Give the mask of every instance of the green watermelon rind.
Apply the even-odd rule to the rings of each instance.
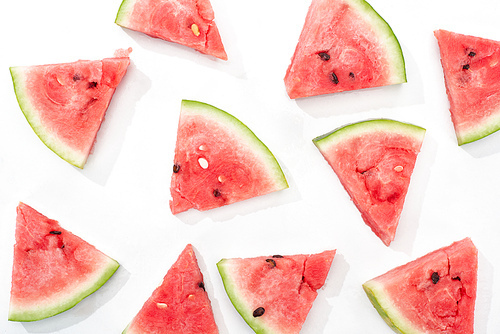
[[[388,58],[388,63],[391,64],[392,76],[388,83],[391,84],[397,84],[407,82],[405,63],[404,57],[400,43],[391,27],[379,13],[365,0],[351,0],[351,4],[358,9],[359,12],[364,14],[364,19],[368,21],[373,28],[378,34],[381,39],[381,45],[384,45],[386,49],[386,55]]]
[[[133,11],[134,6],[137,1],[138,0],[123,0],[120,6],[115,19],[115,23],[120,26],[125,27],[127,27],[128,23]]]
[[[349,124],[338,128],[332,131],[313,139],[313,143],[321,150],[341,142],[360,135],[373,133],[379,131],[397,133],[412,137],[421,142],[427,130],[419,126],[390,119],[373,119]]]
[[[387,296],[382,286],[375,281],[371,280],[362,285],[363,289],[368,297],[370,301],[384,321],[389,325],[394,332],[401,334],[419,334],[420,332],[415,329],[397,310],[397,309],[386,296]]]
[[[256,334],[270,334],[269,329],[262,325],[262,322],[258,321],[252,316],[253,310],[248,307],[249,304],[243,299],[241,295],[237,293],[238,289],[236,283],[232,280],[231,267],[231,259],[221,259],[217,264],[218,270],[223,282],[224,288],[230,300],[234,307],[247,324],[254,330]]]
[[[276,158],[267,146],[256,136],[254,132],[250,129],[236,117],[218,108],[206,103],[192,100],[182,100],[181,107],[183,115],[196,115],[201,117],[205,117],[218,124],[225,127],[228,132],[238,137],[241,143],[250,149],[259,158],[258,162],[266,165],[270,178],[274,180],[275,184],[275,190],[287,189],[289,186],[283,171]]]
[[[42,123],[38,115],[37,109],[30,101],[29,91],[25,88],[27,79],[26,72],[30,67],[18,66],[16,67],[10,67],[10,71],[13,82],[15,94],[20,108],[31,127],[35,133],[46,146],[64,160],[77,167],[82,168],[85,164],[87,159],[87,155],[78,152],[61,142],[57,137],[53,136],[49,129],[46,129]]]
[[[113,259],[106,256],[107,262],[102,264],[100,271],[95,273],[84,282],[80,283],[80,288],[58,298],[53,298],[46,305],[39,303],[31,307],[26,307],[26,308],[14,306],[12,302],[9,310],[8,321],[29,322],[36,321],[57,315],[72,308],[85,298],[98,290],[110,279],[120,266],[118,262]]]

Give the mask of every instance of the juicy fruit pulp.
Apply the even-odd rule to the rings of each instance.
[[[409,124],[385,119],[377,119],[351,124],[314,139],[314,143],[335,172],[361,214],[364,221],[383,242],[388,246],[394,239],[416,159],[421,147],[426,129]]]
[[[183,100],[181,108],[174,161],[173,171],[170,188],[172,199],[170,203],[171,211],[175,214],[194,208],[202,211],[207,210],[283,189],[288,187],[285,177],[276,159],[266,146],[259,140],[251,130],[233,116],[217,108],[201,102]]]
[[[397,333],[466,334],[474,333],[474,312],[477,284],[477,249],[468,237],[451,245],[437,250],[388,272],[365,283],[363,287],[373,305],[389,326]]]
[[[458,144],[461,145],[478,140],[495,132],[500,129],[500,42],[477,37],[459,34],[443,30],[438,30],[434,32],[439,45],[447,93],[450,104],[451,119],[454,125]]]
[[[365,0],[313,0],[310,7],[294,54],[284,80],[288,95],[292,99],[330,93],[395,84],[406,82],[404,58],[398,41],[389,25],[384,21]]]
[[[188,244],[167,273],[161,284],[153,293],[123,333],[132,334],[172,334],[176,333],[191,334],[219,334],[214,318],[210,302],[203,280],[203,276],[198,266],[197,261],[192,245]]]
[[[241,316],[256,333],[292,334],[299,333],[317,295],[317,290],[323,286],[335,255],[335,250],[329,250],[318,254],[282,256],[278,255],[267,257],[222,259],[217,265],[224,284],[225,289],[232,303]]]
[[[80,168],[84,166],[94,144],[96,136],[116,88],[125,74],[130,61],[128,57],[117,57],[94,61],[80,61],[69,63],[20,67],[11,67],[11,73],[14,85],[16,96],[22,111],[32,128],[45,145],[66,161]]]
[[[214,13],[211,4],[209,0],[182,0],[172,1],[150,0],[123,0],[115,21],[120,26],[144,33],[153,37],[184,45],[194,49],[202,53],[214,56],[223,60],[227,60],[227,56],[222,43],[217,26],[214,21]]]
[[[100,288],[113,274],[119,266],[117,262],[105,255],[83,240],[62,228],[57,221],[49,219],[24,203],[20,203],[17,209],[16,242],[14,249],[14,261],[12,275],[12,283],[9,313],[9,320],[16,321],[36,321],[52,316],[67,310]]]

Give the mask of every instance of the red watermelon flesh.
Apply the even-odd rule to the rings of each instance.
[[[391,28],[365,0],[313,0],[309,8],[301,35],[284,80],[288,95],[291,99],[351,90],[395,84],[406,82],[404,58],[398,41]]]
[[[392,270],[363,284],[364,289],[374,306],[383,318],[394,331],[398,333],[455,334],[468,334],[474,332],[474,313],[477,285],[477,250],[469,237],[445,247],[439,249],[406,264]]]
[[[202,211],[211,209],[283,189],[288,187],[285,177],[276,159],[270,151],[255,135],[251,130],[233,116],[217,108],[201,102],[183,100],[181,109],[174,160],[174,164],[170,190],[172,198],[170,205],[172,213],[176,214],[192,208]]]
[[[409,124],[386,119],[377,119],[350,124],[318,137],[312,140],[335,172],[361,214],[364,221],[383,242],[388,246],[394,239],[413,171],[415,163],[423,141],[425,129]]]
[[[444,30],[438,30],[434,32],[439,45],[447,93],[450,105],[451,118],[454,125],[457,139],[459,145],[475,141],[500,130],[500,41],[496,41],[452,32]]]
[[[173,1],[151,0],[123,0],[117,15],[115,22],[120,26],[144,33],[150,36],[172,42],[178,43],[194,49],[202,53],[214,56],[223,60],[227,60],[227,55],[224,49],[216,23],[214,21],[214,12],[209,0],[181,0]]]
[[[107,256],[85,241],[62,228],[57,221],[51,220],[24,203],[20,203],[17,209],[16,242],[14,249],[14,254],[11,295],[9,313],[9,320],[16,321],[33,321],[43,319],[60,313],[74,306],[84,298],[99,289],[113,274],[119,266],[117,262]]]
[[[203,276],[199,268],[192,245],[188,244],[164,277],[162,284],[155,290],[123,333],[132,334],[217,334],[218,330],[214,318],[209,298],[204,285]]]
[[[306,255],[294,255],[286,256],[276,255],[268,257],[242,258],[223,259],[217,263],[218,269],[222,278],[226,292],[235,308],[252,329],[257,333],[291,334],[300,332],[320,288],[324,285],[336,251],[330,250],[318,254]]]
[[[96,136],[116,88],[125,74],[130,61],[128,57],[122,56],[93,61],[81,60],[71,63],[17,67],[10,68],[18,102],[30,125],[38,136],[48,147],[62,158],[75,166],[83,168],[94,144]]]

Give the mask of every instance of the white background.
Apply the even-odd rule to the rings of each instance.
[[[391,333],[361,290],[362,283],[394,267],[468,236],[479,249],[479,278],[475,321],[476,333],[500,333],[500,265],[499,238],[500,137],[498,133],[459,148],[449,114],[438,50],[433,30],[441,28],[467,34],[500,40],[499,2],[495,0],[442,0],[438,1],[374,0],[369,2],[391,26],[401,43],[406,62],[408,84],[294,100],[288,99],[282,80],[296,45],[310,0],[262,0],[250,1],[212,0],[217,22],[229,59],[226,63],[193,50],[122,28],[113,23],[121,0],[68,1],[64,0],[22,0],[1,2],[0,15],[0,100],[0,333],[120,333],[156,287],[187,243],[194,245],[221,334],[252,333],[228,300],[215,264],[222,258],[282,254],[313,253],[329,249],[338,249],[325,287],[321,289],[301,333]],[[192,210],[174,217],[168,208],[170,180],[181,99],[197,99],[230,112],[252,129],[277,157],[290,183],[289,189],[203,213]],[[132,47],[131,66],[115,94],[87,165],[82,171],[68,164],[43,145],[29,126],[16,102],[8,66],[69,62],[81,59],[99,59],[113,55],[115,49]],[[381,117],[418,124],[428,130],[416,165],[395,241],[387,248],[366,226],[336,176],[310,140],[346,123]],[[122,266],[102,288],[65,313],[34,323],[7,322],[17,202],[25,202],[117,260]]]

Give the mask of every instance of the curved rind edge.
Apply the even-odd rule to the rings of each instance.
[[[102,273],[92,282],[81,290],[76,292],[65,300],[54,306],[44,309],[36,308],[33,310],[29,310],[17,311],[10,308],[8,318],[9,321],[28,322],[36,321],[51,317],[61,313],[70,309],[76,305],[81,301],[99,289],[110,279],[120,266],[118,262],[111,258],[108,257],[108,262],[103,269]]]
[[[127,27],[129,19],[133,10],[135,4],[137,0],[123,0],[120,6],[115,19],[115,23],[120,26],[125,27]]]

